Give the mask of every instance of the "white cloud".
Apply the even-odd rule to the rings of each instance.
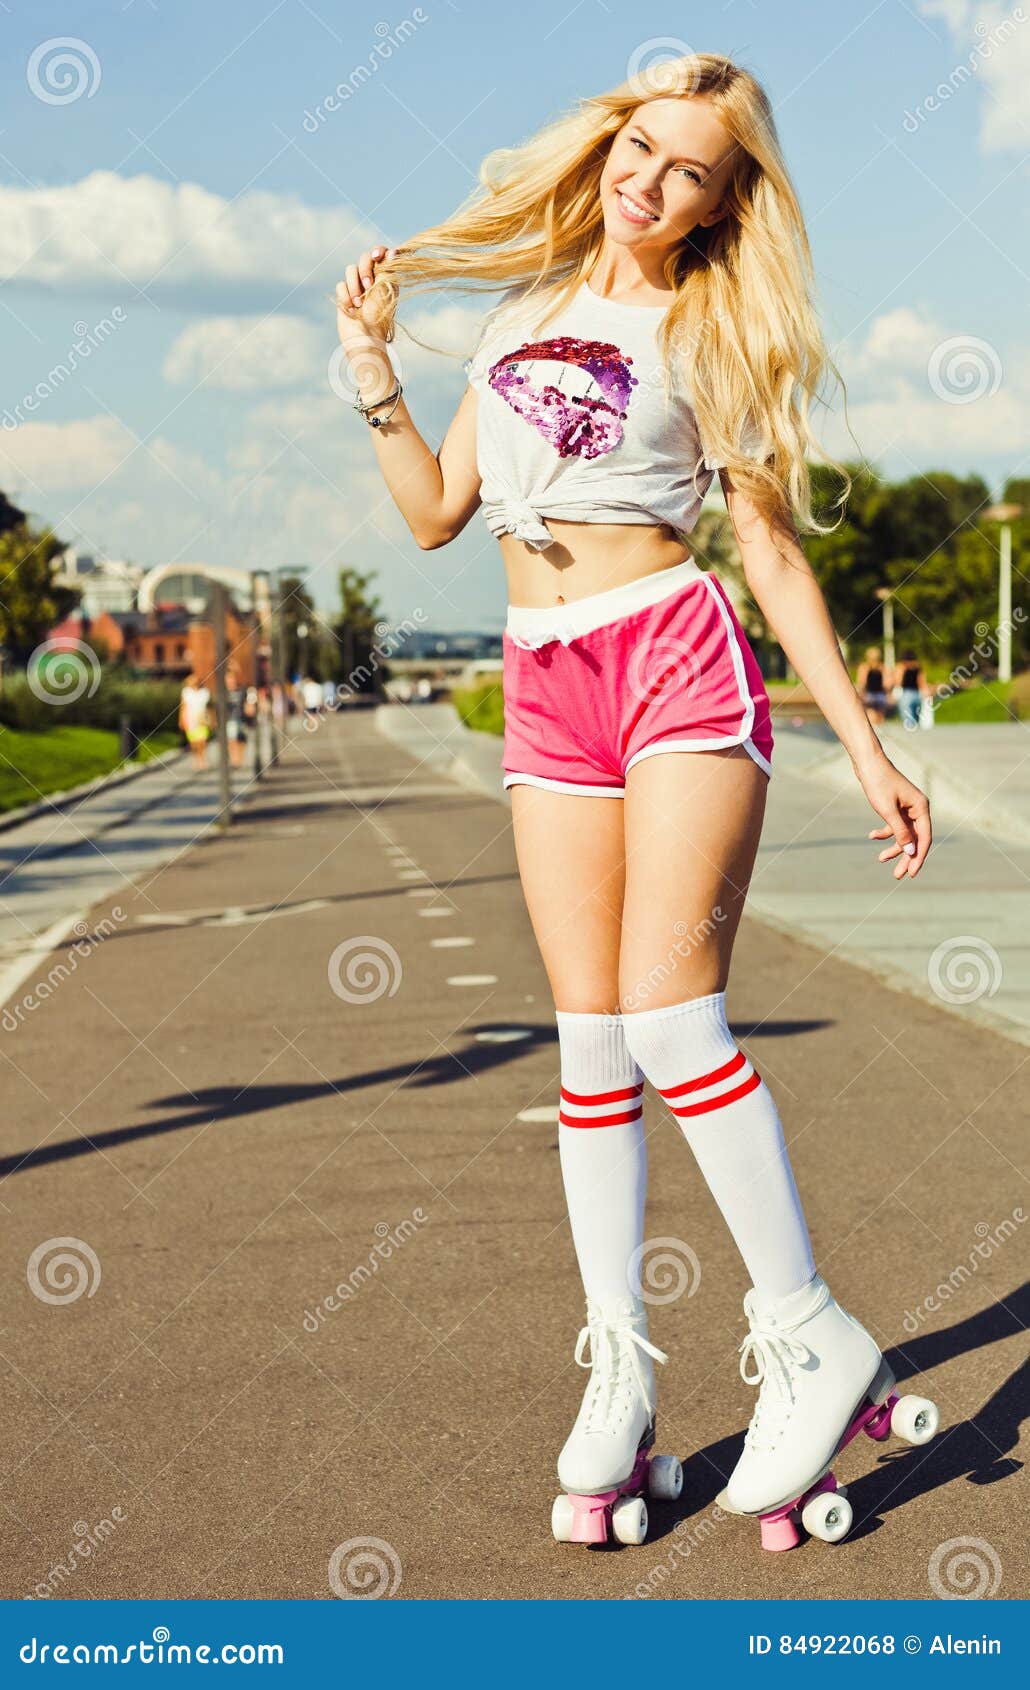
[[[32,494],[37,490],[66,490],[92,487],[113,473],[132,451],[135,443],[132,433],[115,419],[100,417],[61,424],[33,422],[0,433],[0,482],[7,487],[19,486],[23,496],[34,509]]]
[[[848,388],[848,418],[863,453],[892,473],[937,462],[958,468],[992,458],[1007,459],[1030,431],[1030,360],[1023,354],[1009,359],[1000,348],[961,327],[947,327],[916,309],[901,307],[876,318],[861,342],[838,349],[837,362]],[[827,445],[838,456],[854,456],[856,447],[843,428],[838,411]]]
[[[311,207],[290,196],[252,190],[231,201],[195,183],[171,184],[144,173],[129,179],[101,169],[72,184],[50,187],[0,186],[0,278],[69,289],[101,283],[121,288],[128,282],[144,287],[212,290],[322,288],[330,293],[345,264],[376,236],[348,210]]]
[[[206,317],[187,327],[175,340],[164,359],[163,374],[171,384],[206,386],[240,392],[304,386],[314,379],[328,342],[327,334],[310,321],[299,316],[276,315]]]
[[[329,364],[338,344],[331,304],[323,322],[288,314],[207,317],[189,325],[170,346],[163,368],[165,379],[176,385],[200,385],[239,392],[309,388],[313,399],[329,392]],[[462,376],[461,361],[474,347],[481,313],[477,307],[451,304],[435,310],[423,308],[402,312],[403,324],[391,346],[392,360],[406,382],[417,376],[424,396],[452,390],[456,399]],[[284,412],[278,407],[275,413],[280,422]]]
[[[1030,14],[1020,5],[1009,6],[992,0],[921,0],[920,11],[927,17],[944,19],[959,59],[940,77],[940,92],[927,88],[926,94],[937,99],[938,108],[949,98],[959,98],[977,83],[981,84],[981,143],[986,153],[1014,148],[1027,148],[1026,89],[1030,71]]]
[[[850,377],[925,369],[932,349],[943,337],[926,316],[909,307],[900,307],[875,318],[862,344],[841,353],[847,364],[845,375]]]

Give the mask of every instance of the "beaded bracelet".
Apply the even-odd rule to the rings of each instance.
[[[355,403],[353,408],[357,410],[372,427],[381,427],[391,419],[397,407],[403,392],[402,384],[398,381],[397,385],[393,391],[381,400],[368,406],[360,395]],[[383,406],[389,404],[391,408],[386,417],[382,418],[372,414]]]

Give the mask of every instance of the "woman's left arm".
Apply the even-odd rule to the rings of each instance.
[[[927,797],[893,765],[883,749],[848,674],[825,601],[793,526],[773,525],[759,513],[751,500],[721,471],[722,484],[749,588],[790,662],[849,755],[862,790],[884,825],[870,832],[869,838],[895,841],[880,853],[881,862],[895,862],[894,878],[914,877],[923,865],[933,838]]]

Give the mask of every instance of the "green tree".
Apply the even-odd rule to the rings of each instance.
[[[339,578],[341,606],[341,614],[333,626],[336,639],[334,677],[340,688],[354,694],[380,694],[388,667],[382,640],[376,636],[376,626],[383,614],[379,598],[370,591],[375,576],[348,567],[341,570]]]
[[[47,527],[37,533],[22,522],[0,533],[0,642],[18,662],[24,663],[45,637],[48,629],[67,612],[76,597],[55,587],[53,579],[55,561],[66,548]]]
[[[317,666],[318,643],[313,634],[318,621],[313,599],[304,586],[302,576],[290,574],[279,578],[279,623],[284,671],[288,680],[298,673],[313,673]],[[298,631],[302,628],[306,629],[303,635]]]
[[[998,595],[998,558],[996,541],[979,528],[963,529],[952,546],[938,550],[925,560],[897,559],[891,570],[895,588],[896,624],[900,644],[912,645],[927,663],[941,662],[961,665],[972,674],[994,671],[996,664],[996,634]],[[1025,659],[1028,647],[1022,624],[1017,622],[1013,631],[1013,655],[1017,664]],[[1026,594],[1015,593],[1014,606],[1026,601]]]

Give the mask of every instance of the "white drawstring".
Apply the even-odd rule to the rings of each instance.
[[[508,630],[511,641],[522,649],[536,650],[547,644],[557,640],[564,646],[568,646],[578,635],[578,631],[569,617],[556,617],[538,637],[532,638]]]

